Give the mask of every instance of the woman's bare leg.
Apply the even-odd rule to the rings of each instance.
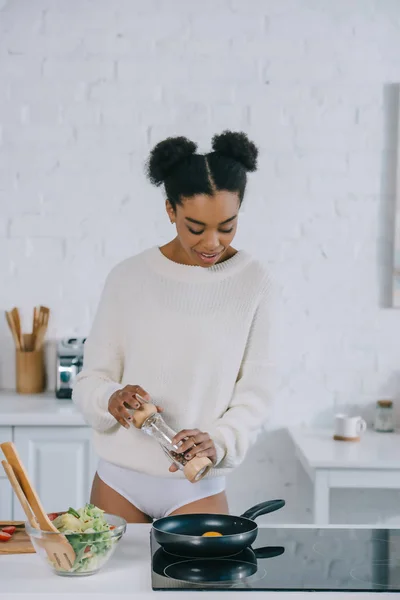
[[[222,514],[229,514],[228,504],[225,491],[211,496],[193,502],[183,506],[170,513],[171,515],[201,513]]]
[[[90,502],[101,509],[110,514],[114,514],[123,518],[129,523],[149,523],[153,520],[147,515],[146,515],[125,498],[101,480],[96,472],[93,482],[90,501]]]

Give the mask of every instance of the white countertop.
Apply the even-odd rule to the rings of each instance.
[[[72,400],[64,399],[65,400],[57,399],[53,393],[49,393],[29,395],[19,394],[15,392],[1,391],[0,392],[0,426],[85,426],[86,424],[81,414],[76,407]]]
[[[119,544],[113,556],[103,570],[95,575],[81,578],[68,578],[54,575],[36,554],[7,555],[0,557],[0,598],[18,600],[19,598],[40,599],[49,594],[52,599],[59,598],[75,600],[97,598],[113,600],[117,597],[127,596],[140,600],[158,596],[163,600],[176,600],[179,591],[166,592],[152,591],[151,584],[150,549],[149,536],[151,525],[128,525],[127,532]],[[332,600],[332,593],[316,592],[263,592],[261,596],[280,600],[301,599],[308,597]],[[338,593],[334,595],[342,600],[354,600],[354,598],[377,598],[376,592],[368,593]],[[217,600],[228,595],[228,592],[207,592],[207,600]],[[184,592],[184,598],[200,598],[203,592]],[[393,598],[393,593],[379,593],[379,599]],[[264,529],[275,525],[262,525]],[[300,529],[310,525],[298,525]],[[364,526],[351,526],[355,528],[361,528]],[[344,526],[332,525],[331,528]],[[291,529],[297,525],[288,525]],[[230,598],[235,597],[231,592]]]
[[[347,442],[333,440],[331,429],[291,428],[289,433],[298,451],[312,469],[377,469],[381,470],[400,469],[400,432],[385,433],[368,430],[363,434],[359,442]]]

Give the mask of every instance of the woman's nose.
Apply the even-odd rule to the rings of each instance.
[[[218,233],[216,232],[208,232],[205,238],[204,244],[205,246],[206,251],[211,253],[212,251],[217,250],[220,246]]]

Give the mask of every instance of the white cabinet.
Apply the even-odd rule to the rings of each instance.
[[[7,478],[0,478],[0,521],[12,521],[12,498],[13,492],[10,484]]]
[[[91,442],[91,429],[87,427],[60,426],[42,427],[38,426],[34,427],[16,426],[13,430],[13,438],[19,454],[40,497],[46,513],[67,510],[70,506],[78,508],[89,502],[91,486],[96,469],[96,459]],[[13,509],[12,514],[14,520],[24,519],[24,515],[17,498],[13,494]]]
[[[2,443],[12,441],[12,435],[13,435],[11,426],[0,426],[0,443]],[[4,476],[5,477],[6,477],[5,473],[3,468],[2,467],[2,472],[0,473],[0,477]]]

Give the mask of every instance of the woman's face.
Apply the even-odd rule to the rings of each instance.
[[[182,204],[177,206],[175,211],[167,200],[166,206],[169,217],[176,224],[177,234],[177,240],[186,256],[182,255],[191,261],[187,264],[209,267],[228,257],[226,253],[236,233],[239,208],[239,197],[237,193],[225,191],[218,191],[212,196],[201,194],[186,198],[182,197]]]

